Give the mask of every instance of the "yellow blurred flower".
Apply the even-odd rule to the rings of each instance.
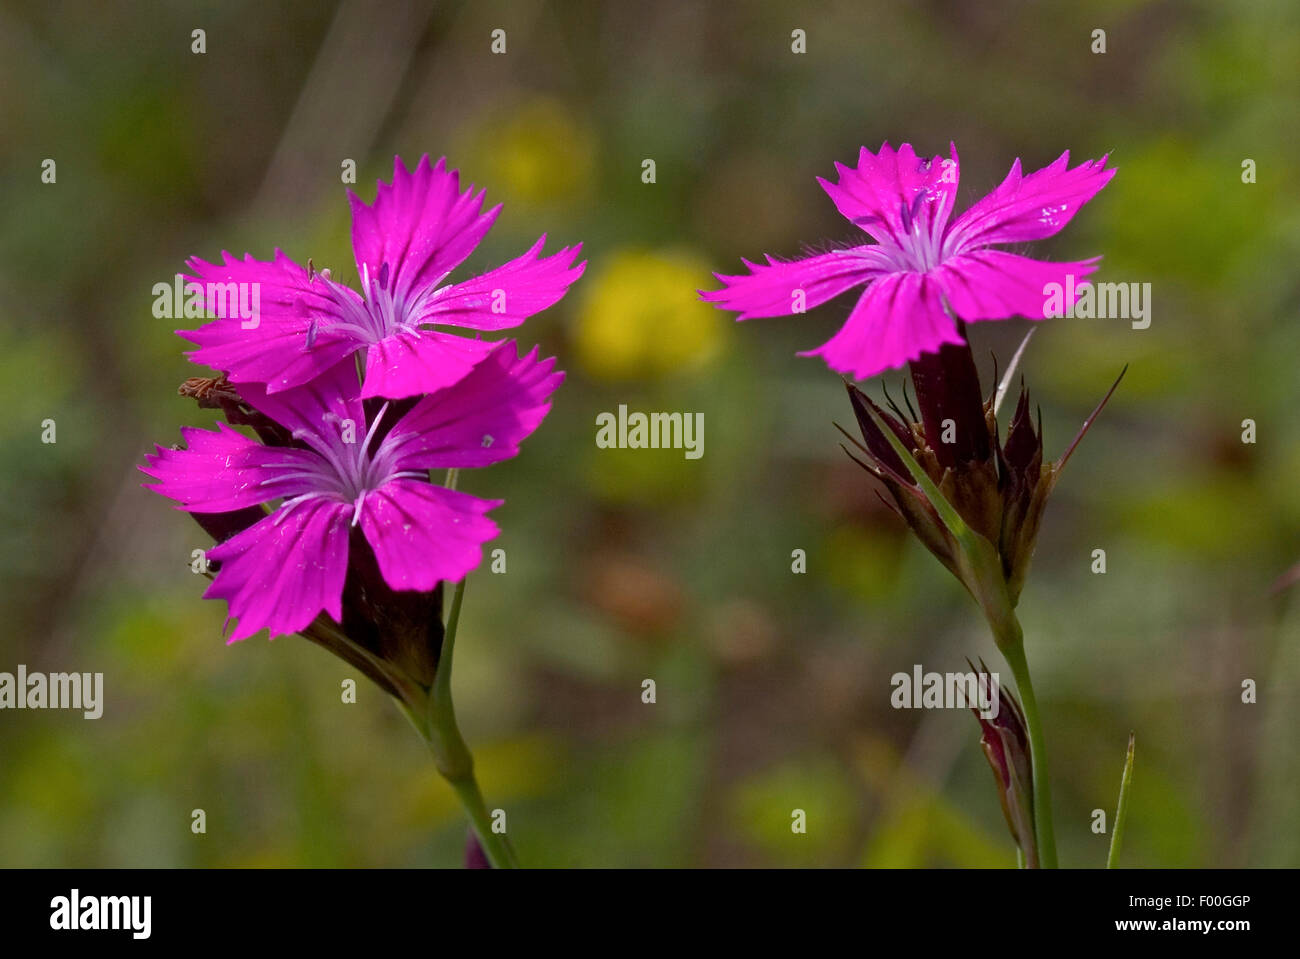
[[[707,364],[718,354],[728,331],[728,318],[698,299],[697,289],[711,280],[707,262],[687,250],[622,250],[606,260],[585,280],[574,339],[579,364],[593,377],[609,380],[654,377]]]
[[[468,153],[473,162],[465,165],[481,175],[482,184],[489,187],[489,194],[516,204],[540,205],[570,198],[588,185],[593,175],[595,152],[595,139],[591,131],[558,101],[547,98],[534,98],[506,114],[496,114],[474,134]]]

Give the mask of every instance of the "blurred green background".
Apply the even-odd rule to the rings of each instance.
[[[403,717],[364,679],[355,706],[340,702],[349,668],[297,637],[222,644],[223,604],[203,601],[189,551],[208,544],[191,520],[140,488],[136,464],[185,424],[211,422],[175,389],[191,373],[172,323],[153,318],[151,289],[196,254],[285,252],[354,279],[341,161],[357,160],[357,191],[368,201],[394,156],[444,155],[506,209],[459,279],[518,254],[545,230],[555,245],[584,240],[589,270],[563,303],[520,329],[570,371],[551,416],[514,462],[462,477],[462,489],[508,500],[496,513],[509,572],[471,576],[457,657],[457,703],[490,806],[503,806],[523,861],[552,866],[1012,865],[1014,854],[968,712],[891,710],[889,675],[911,669],[960,670],[967,655],[998,661],[970,598],[880,504],[832,425],[852,421],[841,382],[818,361],[793,355],[824,342],[848,313],[849,297],[800,318],[736,323],[695,299],[713,271],[856,236],[813,180],[888,138],[933,156],[955,140],[963,162],[959,210],[997,184],[1017,155],[1034,170],[1068,148],[1077,160],[1110,152],[1119,175],[1063,234],[1033,249],[1047,259],[1105,255],[1100,280],[1153,283],[1152,325],[1140,332],[1121,320],[1059,320],[1039,328],[1022,367],[1044,415],[1048,455],[1058,454],[1124,363],[1132,367],[1111,405],[1075,456],[1049,509],[1021,610],[1054,766],[1057,829],[1064,864],[1101,866],[1108,838],[1089,831],[1094,808],[1113,816],[1127,733],[1137,731],[1137,767],[1124,861],[1131,866],[1300,865],[1300,593],[1269,588],[1300,556],[1298,119],[1300,7],[1288,0],[1241,3],[788,3],[217,3],[0,5],[0,603],[0,669],[103,671],[104,718],[54,711],[0,713],[0,866],[458,865],[465,821]],[[595,416],[619,405],[705,414],[705,455],[596,449]],[[976,356],[1009,358],[1029,325],[1018,320],[973,328]],[[808,812],[808,834],[791,834],[792,809]],[[57,420],[57,445],[39,441],[44,418]],[[807,550],[808,573],[791,573],[791,550]],[[642,679],[657,680],[657,704],[640,702]],[[57,160],[57,183],[40,183],[42,159]],[[1093,549],[1107,550],[1108,573],[1090,573]],[[193,808],[206,810],[207,834],[190,833]],[[1240,702],[1244,678],[1258,683],[1258,703]],[[1257,444],[1240,442],[1244,418],[1258,423]],[[489,52],[495,28],[506,30],[507,54]],[[207,53],[190,53],[194,28],[206,30]],[[806,30],[807,54],[791,53],[793,29]],[[641,182],[643,159],[656,160],[657,183]],[[1243,159],[1256,161],[1258,182],[1242,184]],[[1090,52],[1096,28],[1106,30],[1107,53]]]

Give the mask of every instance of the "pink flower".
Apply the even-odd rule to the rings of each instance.
[[[1068,168],[1068,150],[1050,165],[1025,177],[1017,159],[1003,183],[950,223],[960,172],[955,146],[950,146],[950,158],[919,159],[908,143],[895,152],[886,142],[876,155],[862,147],[856,170],[837,163],[838,183],[818,179],[840,212],[877,242],[785,262],[768,257],[766,266],[743,261],[750,273],[732,276],[716,274],[724,289],[700,293],[704,299],[739,313],[738,320],[801,313],[855,287],[866,286],[839,333],[821,347],[799,355],[821,355],[832,369],[862,379],[904,364],[949,343],[963,343],[957,322],[1022,317],[1044,319],[1047,283],[1065,286],[1067,274],[1079,280],[1093,272],[1099,259],[1063,263],[1045,262],[991,248],[997,245],[1019,243],[1054,236],[1110,179],[1116,170],[1105,168],[1107,157]]]
[[[584,270],[585,262],[573,265],[582,244],[542,257],[545,234],[524,254],[491,271],[458,284],[442,285],[447,276],[474,250],[493,225],[501,205],[482,213],[484,191],[460,190],[458,171],[447,171],[445,158],[431,166],[426,154],[412,173],[395,157],[392,185],[380,182],[374,204],[368,206],[349,190],[352,213],[352,240],[361,289],[360,293],[322,273],[302,267],[278,250],[270,262],[224,254],[222,264],[191,258],[189,282],[205,284],[207,309],[219,317],[196,330],[179,332],[199,346],[188,355],[196,362],[227,372],[232,383],[264,383],[270,394],[302,385],[360,349],[365,353],[365,381],[362,396],[398,399],[438,390],[459,380],[492,350],[496,343],[437,330],[433,326],[452,326],[490,332],[515,327],[530,316],[555,304]],[[258,284],[259,317],[220,316],[218,285]]]
[[[304,630],[322,610],[340,622],[349,549],[370,548],[385,582],[395,590],[431,591],[439,581],[458,581],[481,562],[481,544],[499,532],[485,514],[500,504],[430,483],[428,470],[483,467],[512,457],[550,410],[549,397],[563,378],[552,359],[538,360],[536,349],[521,359],[514,343],[506,340],[459,382],[390,412],[390,403],[363,404],[354,363],[345,357],[306,385],[273,393],[254,383],[240,388],[241,400],[291,433],[294,445],[268,447],[220,423],[217,432],[183,427],[187,449],[158,449],[140,469],[158,482],[146,486],[180,503],[179,509],[197,513],[227,513],[278,501],[266,516],[209,551],[208,558],[221,565],[204,598],[224,598],[238,624],[231,642],[268,628],[273,636]]]

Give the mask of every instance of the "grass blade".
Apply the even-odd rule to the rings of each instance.
[[[1118,804],[1107,861],[1107,869],[1117,867],[1122,841],[1128,806],[1134,762],[1135,734],[1131,732],[1129,739]]]

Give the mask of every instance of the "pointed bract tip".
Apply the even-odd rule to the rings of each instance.
[[[1129,368],[1129,364],[1126,363],[1117,378],[1104,396],[1084,422],[1075,438],[1061,458],[1057,462],[1056,467],[1058,473],[1062,470],[1077,447],[1107,404],[1117,389]],[[1040,413],[1040,434],[1041,432],[1041,411]]]

